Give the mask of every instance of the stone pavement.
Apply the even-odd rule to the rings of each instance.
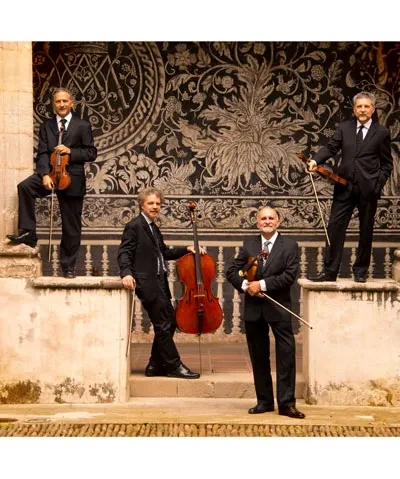
[[[307,405],[301,400],[297,402],[297,407],[307,415],[302,421],[280,416],[275,412],[249,416],[247,409],[254,405],[254,399],[215,398],[132,398],[127,404],[71,404],[49,405],[34,404],[0,405],[0,436],[6,437],[13,436],[138,436],[261,436],[334,437],[339,436],[400,437],[400,408],[376,407],[320,406]]]

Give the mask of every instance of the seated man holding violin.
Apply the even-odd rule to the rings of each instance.
[[[319,150],[312,160],[307,161],[309,172],[318,171],[319,166],[341,150],[342,158],[338,171],[341,179],[346,181],[335,183],[331,212],[327,232],[327,243],[324,259],[324,269],[318,276],[309,279],[320,282],[329,281],[336,281],[339,272],[345,240],[346,231],[354,210],[356,206],[359,213],[360,231],[356,259],[352,267],[355,282],[365,283],[370,263],[372,247],[374,221],[378,200],[393,168],[393,162],[390,145],[391,141],[389,130],[372,119],[375,108],[375,96],[368,92],[361,92],[353,97],[353,107],[354,119],[340,123],[327,145]]]
[[[296,408],[295,391],[296,364],[295,357],[295,342],[290,313],[291,301],[290,290],[297,277],[299,269],[299,258],[298,243],[291,238],[284,236],[277,231],[280,224],[279,213],[269,206],[260,208],[257,215],[257,224],[260,234],[246,239],[226,273],[227,280],[240,292],[245,293],[244,308],[244,319],[246,338],[252,366],[257,400],[257,404],[248,410],[249,414],[256,414],[274,411],[274,399],[270,360],[270,346],[269,329],[271,328],[275,338],[276,351],[277,402],[280,415],[301,419],[306,416]]]
[[[31,247],[35,247],[37,243],[35,208],[35,199],[47,196],[55,190],[58,199],[62,223],[62,234],[60,246],[60,262],[64,277],[69,278],[75,277],[74,270],[81,239],[81,219],[83,204],[83,199],[86,193],[86,180],[84,168],[84,163],[95,161],[97,154],[90,123],[73,115],[71,111],[74,103],[71,93],[66,88],[56,88],[53,93],[52,104],[56,116],[40,126],[38,151],[36,159],[36,172],[18,184],[19,211],[18,220],[19,233],[6,236],[14,244],[25,244]],[[61,181],[65,182],[65,186],[61,186]]]

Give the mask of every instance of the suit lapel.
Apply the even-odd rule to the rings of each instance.
[[[57,143],[58,143],[58,139],[59,135],[57,122],[55,117],[51,120],[50,125],[51,129],[54,134],[54,135],[57,139]]]
[[[360,152],[376,134],[377,128],[375,122],[372,122],[372,123],[369,129],[368,130],[367,134],[364,139],[360,147]]]
[[[155,245],[157,245],[156,240],[147,221],[146,220],[143,216],[143,214],[140,214],[141,219],[143,227],[146,232],[151,240]]]
[[[370,128],[369,128],[367,133],[361,144],[357,153],[358,156],[360,153],[365,147],[371,139],[375,136],[377,128],[376,127],[376,123],[374,122],[372,122]]]
[[[76,124],[76,120],[75,119],[73,114],[67,128],[63,135],[63,140],[65,140],[73,137],[73,133],[75,129]],[[63,142],[64,144],[64,141]]]

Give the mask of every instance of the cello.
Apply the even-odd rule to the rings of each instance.
[[[184,293],[181,299],[177,300],[176,313],[176,320],[178,329],[182,332],[192,334],[196,334],[200,337],[204,333],[211,333],[216,331],[221,325],[223,318],[223,313],[217,297],[214,296],[211,290],[211,282],[214,278],[216,273],[216,265],[214,259],[208,253],[200,255],[195,214],[196,203],[190,201],[189,206],[190,214],[193,230],[195,254],[189,253],[178,259],[176,267],[178,278],[184,285]]]

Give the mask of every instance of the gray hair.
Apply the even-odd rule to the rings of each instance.
[[[365,98],[369,99],[374,107],[375,107],[376,99],[375,95],[369,92],[363,91],[362,91],[358,93],[353,97],[353,106],[355,105],[358,100]]]
[[[272,206],[268,205],[263,205],[265,206],[260,207],[257,213],[257,217],[258,216],[260,212],[264,209],[268,208],[272,210],[276,213],[277,217],[277,218],[280,222],[280,215],[278,210]]]
[[[59,93],[64,92],[68,94],[71,100],[74,100],[74,98],[71,92],[66,88],[62,87],[57,87],[59,88],[55,88],[52,95],[52,99],[54,100],[56,94]]]
[[[139,205],[140,209],[142,209],[142,207],[147,197],[151,195],[155,195],[160,199],[161,205],[164,201],[164,195],[159,189],[152,187],[150,187],[143,190],[139,193],[137,198]]]

